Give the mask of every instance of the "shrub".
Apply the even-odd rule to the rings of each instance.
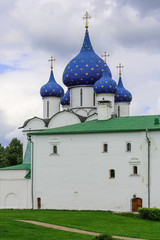
[[[139,208],[139,213],[141,217],[141,218],[155,221],[160,221],[160,209],[154,208]]]
[[[95,237],[93,240],[113,240],[112,236],[107,234],[102,234],[100,235]]]

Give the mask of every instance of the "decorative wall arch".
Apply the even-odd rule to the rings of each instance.
[[[18,208],[18,198],[16,194],[14,193],[10,193],[6,195],[5,200],[5,208],[16,208],[14,209]]]

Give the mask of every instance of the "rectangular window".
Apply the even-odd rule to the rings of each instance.
[[[103,152],[108,152],[108,144],[103,144]]]
[[[114,169],[110,169],[110,178],[115,178],[115,170]]]

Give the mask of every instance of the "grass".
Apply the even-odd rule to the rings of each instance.
[[[0,210],[0,239],[6,240],[11,239],[23,240],[24,239],[30,240],[34,239],[34,240],[38,239],[39,240],[43,239],[48,240],[52,239],[57,240],[59,239],[64,240],[70,240],[74,239],[81,240],[81,239],[90,240],[94,238],[91,236],[75,233],[66,232],[47,228],[29,224],[29,223],[16,222],[15,219],[33,220],[65,226],[95,232],[103,233],[107,233],[111,235],[124,236],[147,239],[152,240],[160,240],[160,222],[156,222],[147,220],[140,219],[138,215],[122,214],[116,214],[111,212],[99,211],[79,211],[57,210]]]
[[[74,233],[62,231],[44,227],[34,225],[27,223],[18,222],[11,220],[6,220],[4,221],[0,221],[0,239],[3,240],[50,240],[91,240],[94,238],[91,236],[87,236],[83,234]]]

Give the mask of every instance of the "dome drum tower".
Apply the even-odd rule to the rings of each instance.
[[[58,97],[46,97],[44,98],[43,99],[43,118],[45,119],[50,118],[55,114],[60,111],[60,98]]]
[[[45,119],[50,118],[58,112],[60,111],[60,102],[61,98],[64,94],[64,91],[62,87],[55,81],[53,73],[53,61],[55,61],[55,58],[54,60],[52,56],[50,62],[51,60],[51,71],[49,80],[46,84],[41,87],[40,93],[42,97],[43,101],[43,118]]]
[[[105,56],[104,66],[104,70],[101,78],[97,81],[95,83],[93,87],[96,94],[97,106],[98,120],[106,120],[110,118],[111,118],[112,115],[115,114],[115,95],[117,91],[117,85],[116,83],[111,77],[107,70],[106,57],[107,57],[106,52],[105,53],[104,58]]]
[[[116,94],[115,99],[115,105],[116,113],[118,117],[122,117],[129,116],[130,114],[129,109],[130,111],[130,103],[132,100],[132,96],[130,92],[124,88],[121,76],[121,70],[123,67],[120,63],[119,66],[116,67],[119,68],[119,80]]]
[[[95,110],[94,112],[96,112],[96,107],[95,104],[96,104],[95,99],[95,94],[93,90],[93,86],[76,86],[78,87],[70,88],[70,96],[71,102],[70,109],[75,112],[78,113],[81,109],[81,112],[84,116],[88,116],[91,110]],[[83,112],[82,110],[83,108],[84,110]],[[93,111],[91,112],[93,113]]]
[[[86,30],[84,39],[82,47],[80,53],[74,58],[69,62],[64,71],[63,76],[63,82],[70,90],[70,109],[75,112],[78,113],[80,110],[81,114],[81,115],[88,116],[93,113],[96,112],[96,107],[95,94],[93,90],[93,87],[94,83],[100,79],[103,73],[104,67],[104,61],[94,52],[90,39],[88,29],[88,23],[87,19],[90,18],[87,12],[84,18],[86,18],[86,27],[85,25]],[[112,75],[108,66],[106,66],[107,71],[110,76]]]

